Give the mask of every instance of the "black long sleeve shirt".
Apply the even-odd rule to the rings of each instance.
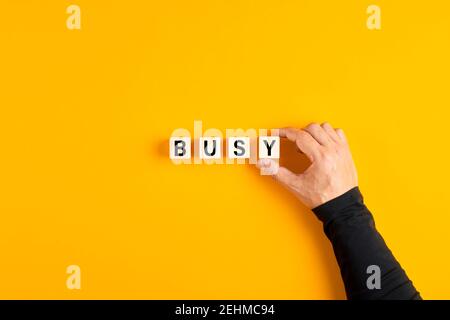
[[[340,269],[348,299],[377,299],[414,300],[421,299],[420,295],[385,243],[382,237],[376,229],[372,215],[364,204],[363,199],[358,187],[355,187],[342,195],[313,209],[313,211],[323,223],[325,233],[331,242]],[[372,275],[372,271],[368,272],[368,267],[374,265],[380,268],[381,288],[368,289],[367,279]]]

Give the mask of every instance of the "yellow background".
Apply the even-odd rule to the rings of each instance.
[[[68,1],[3,1],[0,12],[0,298],[165,298],[344,299],[345,295],[334,255],[317,219],[286,191],[249,165],[174,165],[168,160],[167,139],[175,128],[193,129],[193,120],[202,120],[205,128],[269,128],[327,120],[347,132],[359,173],[361,190],[383,236],[424,298],[450,299],[449,214],[449,146],[450,2],[445,0],[415,1],[282,1],[215,0],[191,1],[74,1],[82,10],[82,30],[66,29]],[[378,4],[382,11],[382,31],[371,31],[366,28],[367,5]],[[70,291],[66,287],[66,267],[72,263],[81,266],[82,289]]]

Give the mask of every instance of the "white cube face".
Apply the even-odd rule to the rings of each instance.
[[[250,138],[248,137],[229,137],[227,143],[227,157],[231,159],[246,159],[250,158]]]
[[[169,149],[170,155],[170,159],[190,159],[191,157],[191,138],[189,137],[171,137],[169,143],[170,144]]]
[[[219,137],[203,137],[199,139],[199,155],[200,159],[220,159],[222,155],[221,138]]]
[[[258,150],[259,158],[262,159],[279,159],[280,157],[280,138],[277,136],[260,136],[259,139]]]

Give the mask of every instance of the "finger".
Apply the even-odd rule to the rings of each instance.
[[[298,148],[297,144],[295,148],[296,150],[296,152],[303,154],[304,154],[304,152]]]
[[[321,126],[324,130],[329,136],[333,141],[338,142],[339,142],[339,138],[340,139],[333,127],[327,122],[323,122]]]
[[[320,148],[320,144],[307,132],[303,130],[292,128],[284,128],[279,131],[280,137],[284,137],[296,143],[297,147],[312,161],[319,155]]]
[[[323,146],[327,146],[333,143],[330,137],[322,127],[316,123],[311,123],[311,124],[304,128],[303,130],[307,131],[313,138]]]
[[[335,130],[337,135],[338,135],[341,141],[345,143],[347,143],[347,139],[345,134],[343,130],[339,128]]]
[[[269,168],[271,164],[270,159],[259,159],[256,164],[257,168],[260,169]]]
[[[293,183],[294,184],[298,177],[298,175],[292,172],[288,169],[284,167],[280,167],[274,160],[268,159],[259,159],[257,163],[257,167],[262,170],[266,169],[270,169],[276,167],[276,169],[271,175],[273,178],[281,184],[289,188],[292,188]]]
[[[297,134],[299,130],[299,129],[287,127],[288,128],[283,128],[279,129],[279,136],[285,138],[286,138],[291,141],[296,142]]]

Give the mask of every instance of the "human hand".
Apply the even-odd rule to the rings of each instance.
[[[313,123],[303,129],[289,128],[280,129],[279,135],[296,143],[297,147],[306,155],[312,164],[303,173],[297,174],[284,167],[279,167],[273,177],[292,192],[308,207],[312,209],[322,204],[339,196],[358,185],[356,169],[351,154],[344,132],[340,129],[334,129],[330,124],[326,123],[320,125]],[[260,159],[257,165],[261,168],[267,168],[273,166],[273,160],[267,159]]]

